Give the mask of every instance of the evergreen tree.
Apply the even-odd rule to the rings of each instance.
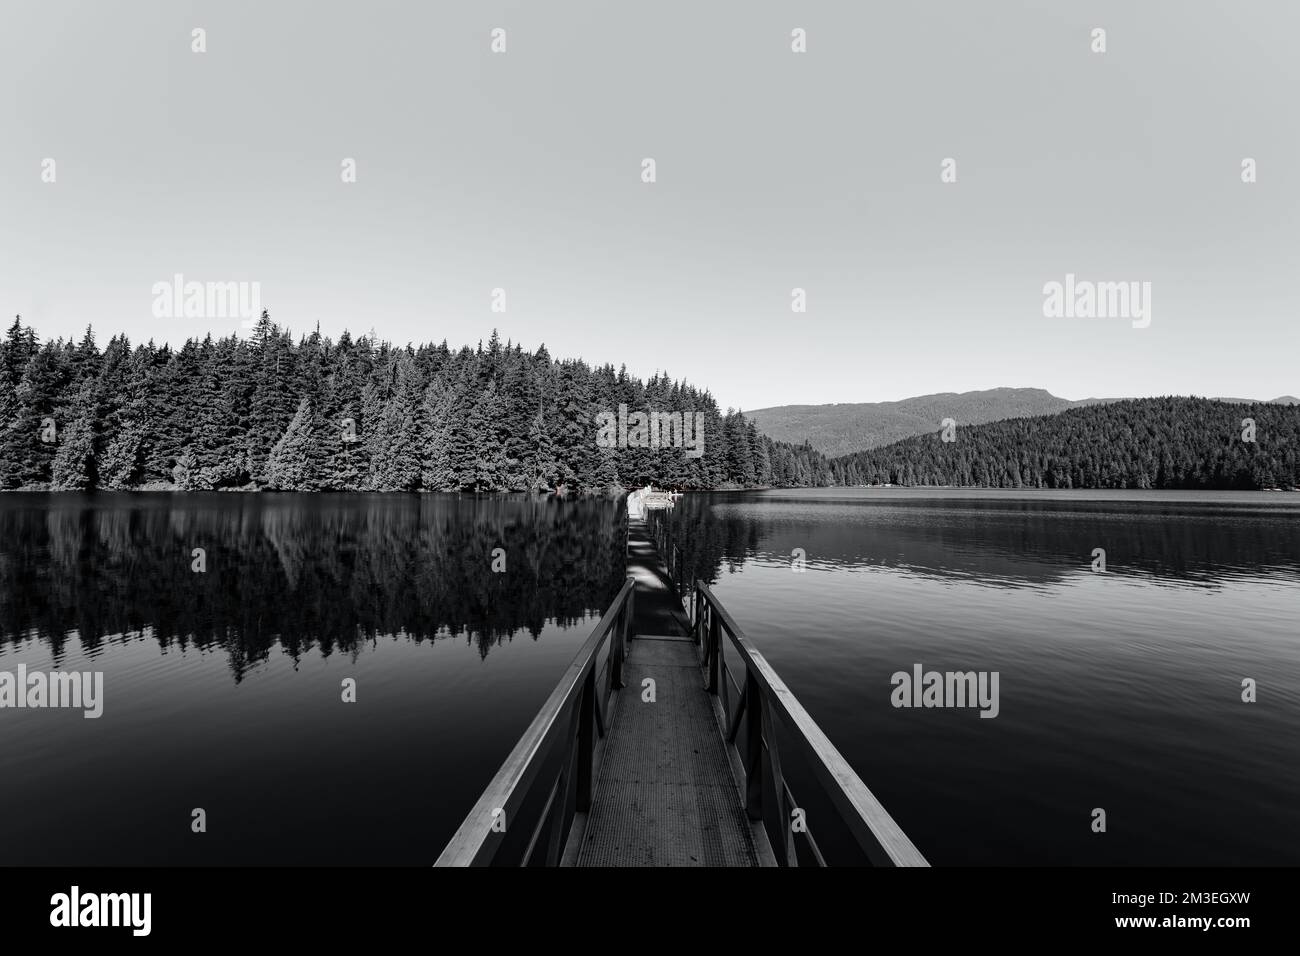
[[[94,402],[95,381],[88,377],[83,382],[76,401],[71,410],[72,422],[59,436],[58,447],[51,463],[51,490],[86,490],[95,486],[97,478],[94,451],[95,427]]]
[[[528,461],[532,444],[534,419],[540,396],[536,380],[524,355],[517,349],[506,351],[499,398],[502,409],[502,437],[505,462],[505,487],[510,490],[528,490],[532,483]]]
[[[386,491],[412,490],[418,487],[420,468],[418,453],[418,423],[416,415],[419,398],[419,385],[412,355],[407,350],[396,350],[390,355],[382,373],[383,379],[372,395],[371,403],[379,411],[369,436],[370,458],[370,473],[368,487],[373,490]]]
[[[278,490],[317,490],[323,485],[325,454],[319,443],[321,424],[309,397],[304,397],[285,432],[273,447],[266,463],[265,480],[267,487]]]
[[[420,478],[421,488],[432,491],[458,491],[457,479],[452,460],[452,438],[456,423],[454,418],[457,395],[450,383],[433,380],[426,389],[422,405],[421,473]]]
[[[469,434],[473,442],[473,466],[467,490],[480,492],[507,490],[507,461],[505,450],[502,408],[494,381],[489,379],[470,411],[468,422]]]
[[[550,436],[540,402],[537,413],[533,418],[528,435],[528,447],[525,459],[525,464],[529,490],[543,491],[554,487],[558,479],[560,468],[555,456],[554,444]]]
[[[36,488],[48,486],[59,435],[71,423],[64,407],[65,393],[72,379],[68,351],[59,343],[47,343],[31,354],[14,392],[12,417],[0,438],[0,461],[3,465],[2,479],[6,488]]]
[[[267,459],[271,450],[289,424],[300,404],[301,395],[297,394],[298,374],[296,352],[288,335],[272,323],[265,309],[252,335],[251,346],[253,360],[249,423],[246,433],[246,452],[250,469],[255,479],[262,480]]]
[[[108,444],[99,469],[99,487],[111,490],[121,490],[136,486],[140,480],[143,463],[144,427],[142,423],[134,422],[124,426]]]
[[[556,428],[552,435],[559,465],[559,482],[572,490],[586,486],[591,476],[592,455],[595,449],[596,431],[591,417],[589,383],[585,368],[576,362],[561,362],[557,385],[555,420]]]

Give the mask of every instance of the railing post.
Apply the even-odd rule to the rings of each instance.
[[[746,757],[745,761],[746,779],[746,811],[750,820],[762,820],[762,775],[763,718],[766,708],[766,703],[757,679],[752,672],[753,662],[747,662],[746,693]]]
[[[562,850],[562,833],[569,788],[568,765],[561,772],[556,783],[556,792],[551,805],[549,822],[550,830],[545,861],[547,867],[558,866]],[[566,757],[566,763],[571,758],[571,754]]]
[[[626,605],[623,613],[611,638],[610,663],[610,690],[622,689],[623,685],[622,674],[626,636]]]
[[[584,681],[579,707],[578,745],[576,783],[577,781],[576,808],[577,812],[587,812],[591,806],[594,744],[594,721],[596,701],[596,676],[594,666]]]
[[[715,611],[711,608],[709,616],[710,625],[709,646],[709,672],[708,689],[709,693],[714,695],[718,694],[719,672],[720,622]]]
[[[615,634],[611,639],[610,665],[611,669],[611,688],[622,689],[625,685],[623,681],[623,664],[626,657],[632,617],[634,610],[635,584],[633,584],[615,627]],[[635,581],[630,574],[627,580]]]
[[[731,710],[729,682],[725,658],[725,640],[721,635],[715,651],[716,656],[715,667],[718,674],[718,690],[724,722],[724,727]]]
[[[786,867],[798,867],[798,858],[790,816],[791,807],[787,799],[787,789],[784,777],[781,760],[775,737],[775,728],[771,728],[772,738],[768,743],[767,751],[768,755],[769,773],[774,793],[774,816],[775,826],[782,834],[782,850],[780,854],[780,862]],[[765,718],[770,728],[773,721],[769,713]]]
[[[625,616],[623,621],[624,649],[625,658],[630,648],[630,640],[635,638],[635,633],[633,629],[633,621],[635,610],[635,596],[636,592],[635,579],[632,578],[633,583],[629,592],[625,608]]]

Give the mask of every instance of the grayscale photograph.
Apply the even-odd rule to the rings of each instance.
[[[434,897],[444,915],[504,895],[535,898],[538,916],[497,914],[531,935],[570,897],[671,910],[777,911],[850,891],[872,895],[847,928],[990,920],[989,940],[1211,938],[1227,949],[1288,923],[1281,888],[1300,864],[1300,6],[1274,0],[934,0],[927,2],[388,0],[0,0],[0,906],[0,923],[56,946],[150,936],[183,945],[235,932],[234,906],[347,884],[352,915],[414,931]],[[466,874],[468,868],[617,868],[615,880]],[[710,869],[854,868],[757,885]],[[323,917],[295,939],[343,942]]]

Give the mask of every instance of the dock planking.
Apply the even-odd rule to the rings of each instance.
[[[628,573],[637,581],[632,629],[635,635],[623,670],[627,686],[617,704],[580,845],[567,861],[576,866],[758,866],[761,860],[772,863],[770,853],[762,854],[746,814],[740,783],[735,777],[700,668],[699,656],[686,618],[643,522],[633,520],[629,527]]]

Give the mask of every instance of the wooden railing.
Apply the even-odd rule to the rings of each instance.
[[[647,512],[645,518],[648,530],[668,573],[669,581],[676,590],[677,595],[685,602],[689,588],[693,586],[694,578],[686,566],[682,549],[673,541],[670,531],[669,520],[663,512]]]
[[[681,579],[692,582],[689,593],[677,585],[686,605],[709,693],[716,695],[725,741],[743,775],[746,812],[751,820],[761,823],[779,865],[794,866],[803,858],[824,866],[828,863],[813,834],[817,821],[806,814],[796,824],[797,810],[805,810],[790,791],[777,737],[788,740],[821,792],[822,801],[838,817],[838,829],[847,831],[867,861],[877,866],[928,866],[928,862],[855,772],[722,605],[711,589],[682,566],[682,552],[673,542],[669,520],[655,516],[650,527],[675,583]],[[726,645],[730,644],[741,666],[732,668]]]
[[[795,811],[803,810],[786,781],[776,735],[783,728],[841,821],[871,864],[893,866],[928,866],[927,861],[854,771],[704,583],[697,581],[694,591],[693,635],[700,649],[709,692],[718,696],[727,745],[738,755],[744,773],[745,807],[750,820],[761,821],[779,865],[799,865],[799,842],[806,848],[805,856],[825,867],[827,861],[813,834],[815,821]],[[730,642],[741,662],[739,671],[743,684],[735,679],[724,648]],[[743,723],[744,747],[739,745]]]
[[[436,861],[435,866],[558,865],[574,824],[582,825],[591,806],[592,788],[617,693],[624,685],[623,676],[634,606],[634,580],[629,577],[530,726]],[[596,668],[601,651],[608,644],[604,666]]]

